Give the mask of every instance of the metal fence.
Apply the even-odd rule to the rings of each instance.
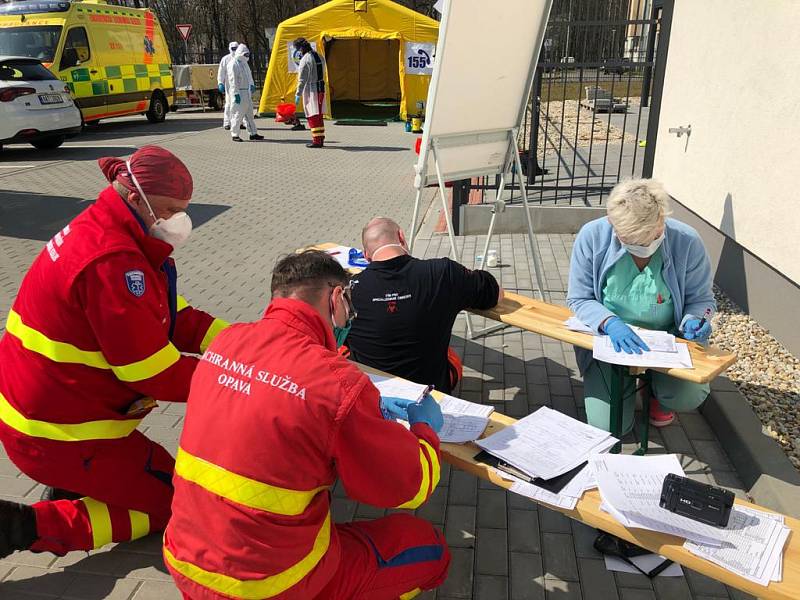
[[[646,148],[652,77],[659,34],[660,0],[608,0],[596,3],[589,0],[557,0],[547,27],[531,94],[519,135],[518,143],[529,200],[543,204],[600,206],[610,190],[621,178],[641,176]],[[477,190],[480,201],[492,202],[499,178],[483,178],[470,181],[468,190]],[[520,201],[519,176],[515,172],[506,202]],[[467,201],[464,192],[455,202]]]

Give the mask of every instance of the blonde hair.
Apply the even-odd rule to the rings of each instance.
[[[669,203],[669,196],[661,182],[653,179],[632,179],[619,182],[611,191],[607,204],[607,215],[619,239],[627,243],[644,245],[653,240],[653,232],[663,225],[665,217],[671,214]]]

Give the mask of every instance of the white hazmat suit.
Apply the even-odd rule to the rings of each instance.
[[[236,50],[234,57],[228,64],[227,81],[226,87],[234,97],[233,112],[231,124],[231,133],[233,138],[238,137],[240,125],[244,122],[251,137],[258,135],[253,113],[254,111],[251,88],[255,84],[248,63],[250,52],[246,45],[240,44]],[[239,98],[239,103],[234,102],[237,94]]]
[[[227,72],[229,63],[234,59],[235,52],[239,44],[235,40],[229,43],[229,54],[225,55],[220,62],[217,76],[218,86],[221,85],[225,87],[224,96],[223,125],[226,129],[230,127],[233,101],[233,95],[229,90],[227,83]]]

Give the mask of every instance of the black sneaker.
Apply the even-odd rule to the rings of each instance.
[[[305,130],[305,126],[301,123],[298,123],[291,127],[292,132],[293,131],[303,131]]]
[[[259,134],[253,134],[255,135],[250,135],[249,138],[252,141],[259,140],[263,140],[264,138],[265,137]]]
[[[44,489],[41,495],[41,500],[44,501],[70,500],[72,501],[80,499],[84,496],[80,494],[75,493],[59,488],[54,488],[49,486]]]
[[[305,145],[307,146],[305,147],[312,148],[322,148],[324,147],[323,144],[309,143]]]
[[[35,514],[33,509],[29,506],[8,501],[0,500],[0,560],[16,551],[28,550],[37,539]]]
[[[233,142],[242,142],[243,140],[237,135],[236,135],[231,138]]]
[[[228,131],[232,128],[231,127],[230,125],[224,125],[224,130]]]

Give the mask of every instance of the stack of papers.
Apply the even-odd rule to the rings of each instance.
[[[701,543],[720,546],[725,536],[724,530],[678,515],[660,507],[659,502],[664,479],[670,472],[684,477],[684,472],[675,454],[646,457],[607,454],[592,457],[590,462],[594,467],[602,502],[601,508],[612,515],[625,526],[653,530],[678,536]]]
[[[549,480],[575,469],[585,463],[591,455],[608,451],[617,441],[609,433],[546,407],[542,408],[500,431],[477,442],[479,446],[491,454],[531,477]],[[586,465],[556,494],[534,483],[527,482],[504,471],[494,470],[498,475],[513,482],[511,490],[532,499],[565,509],[573,509],[583,492],[596,486],[593,471]]]
[[[767,586],[769,581],[782,581],[782,563],[783,549],[791,530],[784,525],[784,516],[735,505],[732,511],[729,523],[725,530],[727,535],[721,546],[706,545],[688,541],[683,546],[691,552],[759,585]]]
[[[352,267],[349,263],[349,254],[351,247],[339,245],[325,250],[326,253],[331,256],[346,270]]]
[[[463,443],[473,441],[479,438],[485,430],[494,407],[470,402],[452,396],[434,391],[432,395],[438,400],[444,417],[444,425],[438,435],[441,442],[456,443]],[[369,378],[378,389],[381,395],[407,399],[417,401],[425,386],[395,377],[370,374]]]

